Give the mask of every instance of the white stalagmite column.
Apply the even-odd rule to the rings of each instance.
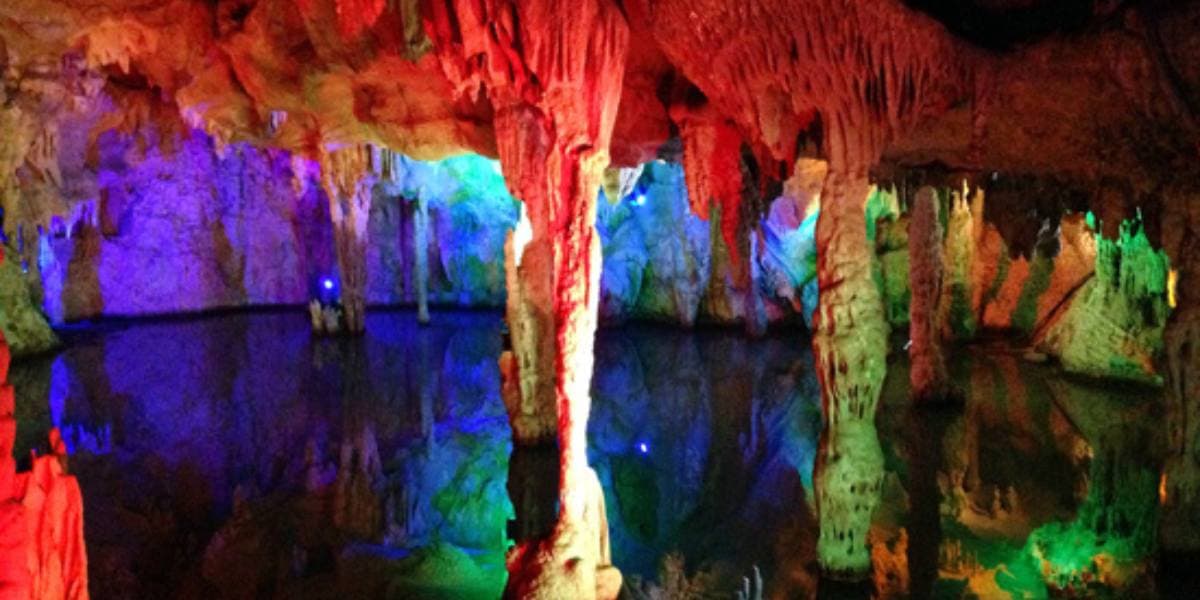
[[[865,205],[869,190],[865,170],[847,173],[832,162],[823,187],[817,230],[819,304],[815,320],[814,349],[826,423],[823,446],[828,448],[815,481],[819,519],[818,561],[825,572],[837,577],[856,578],[865,576],[871,561],[866,539],[872,512],[877,504],[882,461],[878,439],[874,435],[874,415],[886,369],[886,326],[880,294],[871,276],[872,249],[866,240]]]
[[[909,236],[910,284],[911,293],[910,318],[911,396],[918,401],[933,401],[945,398],[949,389],[944,358],[941,347],[940,304],[943,282],[942,231],[937,194],[932,187],[925,186],[918,191],[910,208]]]

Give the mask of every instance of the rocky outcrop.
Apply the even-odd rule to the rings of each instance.
[[[1168,267],[1165,253],[1151,247],[1140,222],[1127,222],[1121,225],[1119,237],[1111,240],[1096,232],[1096,267],[1093,277],[1064,301],[1066,307],[1049,316],[1047,323],[1035,339],[1035,344],[1044,351],[1059,358],[1066,370],[1096,377],[1124,379],[1153,383],[1161,383],[1154,363],[1162,348],[1162,338],[1168,315],[1167,294]]]

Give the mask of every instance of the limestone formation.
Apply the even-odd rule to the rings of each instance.
[[[0,469],[0,575],[0,595],[11,598],[51,599],[85,599],[89,597],[87,559],[83,533],[83,502],[78,482],[65,471],[66,447],[57,429],[50,430],[49,440],[52,453],[44,456],[33,456],[31,470],[17,473],[17,464],[12,455],[16,436],[14,390],[7,382],[10,354],[4,335],[0,334]],[[1,252],[0,261],[8,262]]]
[[[51,329],[41,309],[35,302],[28,277],[22,271],[19,262],[10,258],[0,263],[0,331],[8,341],[8,346],[12,355],[19,357],[49,351],[58,345],[58,338]]]
[[[586,426],[590,405],[592,346],[598,312],[601,257],[599,237],[595,229],[595,206],[609,150],[629,38],[628,27],[620,10],[605,1],[586,2],[573,14],[564,14],[554,2],[526,3],[518,7],[502,3],[487,3],[482,14],[465,3],[437,4],[433,11],[433,36],[445,74],[465,91],[470,83],[483,86],[496,111],[497,147],[514,196],[523,201],[530,225],[528,240],[510,239],[506,249],[510,288],[509,312],[520,396],[505,398],[507,404],[533,402],[539,421],[547,420],[546,408],[554,408],[561,468],[559,523],[550,538],[517,546],[509,558],[508,593],[521,597],[616,597],[620,579],[608,553],[603,494],[586,457]],[[503,71],[468,66],[475,47],[483,52],[482,57],[508,67]],[[513,354],[501,356],[502,369],[512,373]],[[536,438],[514,428],[519,444]],[[504,33],[498,40],[489,37],[493,27]],[[516,332],[536,326],[535,337]]]
[[[943,398],[948,392],[948,378],[941,343],[942,328],[940,321],[942,310],[940,306],[943,290],[943,260],[942,249],[943,239],[938,197],[932,187],[922,187],[913,200],[908,238],[910,261],[911,299],[910,340],[909,353],[912,361],[911,380],[911,392],[915,398],[923,401]]]
[[[621,583],[609,548],[604,491],[586,456],[595,331],[600,319],[741,324],[750,335],[804,320],[811,334],[828,453],[817,482],[821,529],[816,562],[831,575],[865,577],[870,514],[878,502],[883,458],[873,425],[887,368],[889,327],[910,327],[913,395],[944,396],[949,389],[941,345],[1002,331],[1075,372],[1165,385],[1170,455],[1164,477],[1164,547],[1200,547],[1197,380],[1200,328],[1195,205],[1200,114],[1192,90],[1200,89],[1200,3],[1106,2],[846,0],[254,0],[220,1],[20,0],[0,5],[0,229],[11,257],[0,269],[0,326],[15,354],[48,348],[54,341],[37,305],[54,321],[267,305],[308,305],[314,330],[363,333],[368,305],[416,303],[420,323],[429,322],[429,304],[504,305],[510,343],[498,358],[504,406],[516,446],[558,445],[560,511],[552,531],[520,541],[508,558],[510,597],[616,597]],[[373,432],[362,436],[342,462],[335,511],[345,528],[363,533],[399,519],[354,507],[375,505]],[[72,480],[40,456],[22,497],[77,526]],[[37,550],[38,559],[78,567],[82,545]],[[423,569],[463,562],[462,554],[440,550],[412,561]],[[424,390],[422,434],[433,444],[432,392]],[[882,560],[897,563],[886,541],[876,540]],[[729,375],[727,385],[742,390],[749,378]],[[11,545],[37,545],[14,531]]]

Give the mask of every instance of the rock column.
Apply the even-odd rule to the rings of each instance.
[[[911,291],[910,318],[911,396],[918,401],[930,401],[943,398],[947,395],[948,381],[945,363],[941,347],[940,307],[943,279],[942,234],[938,198],[933,188],[925,186],[918,191],[913,201],[909,226],[910,287]]]
[[[368,225],[375,175],[374,163],[376,156],[375,150],[365,144],[321,153],[321,181],[328,199],[341,286],[341,300],[344,312],[344,326],[349,333],[362,333],[365,329],[366,289],[367,282],[366,253],[368,238]]]
[[[418,321],[422,324],[428,324],[430,319],[428,309],[428,291],[429,263],[428,259],[429,245],[428,237],[429,223],[428,202],[423,193],[419,194],[416,200],[416,209],[414,221],[414,250],[416,274],[416,286],[418,310]]]
[[[550,538],[517,544],[508,557],[509,579],[505,596],[525,598],[614,598],[620,587],[620,574],[611,566],[603,492],[586,456],[586,434],[602,259],[594,215],[621,91],[629,32],[623,13],[611,0],[587,0],[573,4],[570,11],[554,0],[459,2],[431,2],[427,26],[445,73],[463,94],[472,95],[482,84],[493,107],[498,153],[511,190],[523,204],[523,221],[506,243],[507,312],[513,349],[500,357],[505,401],[510,413],[516,445],[557,439],[560,469],[558,521]]]
[[[817,226],[819,304],[815,320],[814,348],[826,425],[824,445],[829,449],[815,483],[820,524],[818,560],[824,571],[839,578],[864,577],[871,563],[866,539],[872,513],[878,502],[878,478],[881,474],[882,455],[874,430],[875,409],[886,370],[886,325],[879,291],[871,277],[871,249],[867,242],[864,209],[869,188],[865,174],[848,174],[831,164],[822,192],[822,207]]]

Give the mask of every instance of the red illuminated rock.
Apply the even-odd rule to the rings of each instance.
[[[17,600],[86,599],[88,595],[87,558],[83,535],[83,504],[78,482],[65,472],[66,449],[56,428],[50,432],[51,455],[33,458],[31,471],[18,473],[12,455],[16,432],[13,388],[6,383],[10,356],[6,344],[0,334],[0,598]]]
[[[629,41],[628,25],[616,6],[604,0],[592,0],[564,12],[556,2],[433,2],[429,29],[445,73],[463,99],[485,94],[494,108],[497,148],[511,191],[523,202],[529,230],[519,227],[506,246],[509,289],[508,312],[514,355],[500,359],[508,380],[518,380],[520,395],[507,383],[509,412],[527,413],[538,426],[534,431],[520,429],[521,419],[512,420],[517,443],[535,441],[550,432],[548,409],[554,407],[561,464],[559,521],[550,539],[522,544],[510,554],[508,594],[522,598],[615,597],[620,575],[611,567],[602,492],[586,456],[586,426],[590,405],[592,346],[598,311],[601,258],[599,237],[595,229],[595,204],[609,153]]]
[[[911,392],[914,398],[929,400],[944,397],[948,391],[948,377],[941,345],[942,328],[939,320],[943,281],[942,230],[939,213],[939,202],[934,189],[924,186],[917,193],[913,201],[909,226],[909,246],[911,293],[910,346],[909,351],[912,361],[911,374]]]

